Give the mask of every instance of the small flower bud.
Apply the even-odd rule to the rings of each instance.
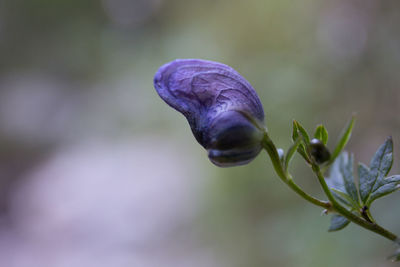
[[[277,149],[277,150],[279,158],[281,162],[284,162],[284,156],[285,158],[284,150],[280,148]]]
[[[330,153],[328,149],[323,143],[323,142],[318,139],[315,138],[310,141],[309,150],[310,155],[312,156],[314,160],[317,164],[321,164],[329,160],[330,158]]]
[[[261,149],[261,142],[264,132],[247,117],[249,116],[255,121],[263,122],[264,114],[261,103],[254,89],[242,76],[229,66],[216,62],[194,59],[174,60],[162,66],[154,76],[154,86],[161,98],[169,105],[184,115],[187,119],[196,139],[208,152],[210,160],[215,164],[222,167],[241,165],[248,163],[257,156]]]

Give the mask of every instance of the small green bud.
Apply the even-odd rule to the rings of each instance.
[[[329,160],[331,155],[328,149],[321,140],[315,138],[311,140],[309,146],[309,152],[312,157],[317,164],[321,164]]]

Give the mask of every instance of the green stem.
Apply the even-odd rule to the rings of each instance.
[[[375,223],[375,221],[370,212],[368,208],[364,213],[365,213],[366,220],[371,222],[374,223]]]
[[[262,143],[264,148],[270,156],[273,166],[276,172],[283,182],[285,183],[293,190],[299,195],[306,200],[318,206],[322,207],[326,209],[331,209],[331,203],[317,199],[308,194],[297,185],[293,180],[290,174],[284,170],[281,162],[276,148],[274,144],[265,131],[263,142]]]
[[[290,174],[286,171],[284,169],[278,153],[276,147],[268,135],[266,131],[265,131],[262,143],[263,148],[266,150],[270,157],[274,168],[280,179],[299,195],[306,200],[313,204],[324,208],[330,211],[336,212],[354,223],[359,225],[364,228],[374,232],[390,240],[395,241],[399,238],[394,234],[373,222],[370,222],[356,215],[349,211],[336,201],[325,181],[324,177],[319,166],[312,162],[312,169],[318,178],[324,192],[328,198],[329,202],[317,199],[305,192],[294,182]]]
[[[312,163],[312,168],[314,172],[317,176],[320,183],[331,204],[334,211],[335,211],[349,220],[359,225],[364,228],[374,232],[390,240],[395,241],[399,238],[394,234],[373,222],[369,222],[361,218],[349,211],[336,201],[325,181],[325,179],[318,165]]]

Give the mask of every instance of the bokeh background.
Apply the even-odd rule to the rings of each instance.
[[[395,0],[300,0],[197,1],[191,0],[2,0],[0,4],[0,267],[105,267],[173,267],[343,266],[396,266],[384,258],[395,250],[395,246],[383,238],[353,225],[337,233],[328,233],[329,217],[320,215],[321,210],[302,200],[285,186],[276,176],[265,152],[247,166],[221,169],[210,164],[205,152],[195,141],[184,117],[167,106],[157,95],[152,84],[153,75],[160,65],[177,58],[200,58],[219,61],[232,66],[250,81],[259,94],[266,113],[266,123],[277,145],[285,149],[289,148],[292,119],[298,119],[310,132],[321,122],[329,128],[331,149],[340,132],[353,113],[357,113],[357,122],[348,149],[356,154],[356,160],[368,163],[374,152],[389,134],[395,141],[395,161],[392,173],[400,172],[400,107],[400,2]],[[376,202],[372,212],[380,223],[396,233],[400,233],[400,193]],[[297,182],[312,194],[322,197],[317,181],[298,157],[293,163],[292,172]]]

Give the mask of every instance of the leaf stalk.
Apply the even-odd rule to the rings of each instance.
[[[267,131],[265,131],[262,143],[263,148],[267,151],[273,165],[275,171],[280,179],[302,198],[315,205],[325,209],[329,212],[334,212],[339,214],[346,218],[350,221],[366,229],[376,233],[392,241],[398,240],[397,236],[374,222],[358,216],[345,208],[335,199],[327,184],[320,168],[315,162],[311,162],[311,167],[329,201],[320,200],[307,193],[299,186],[295,183],[287,169],[287,167],[283,166],[275,145],[269,136]]]

